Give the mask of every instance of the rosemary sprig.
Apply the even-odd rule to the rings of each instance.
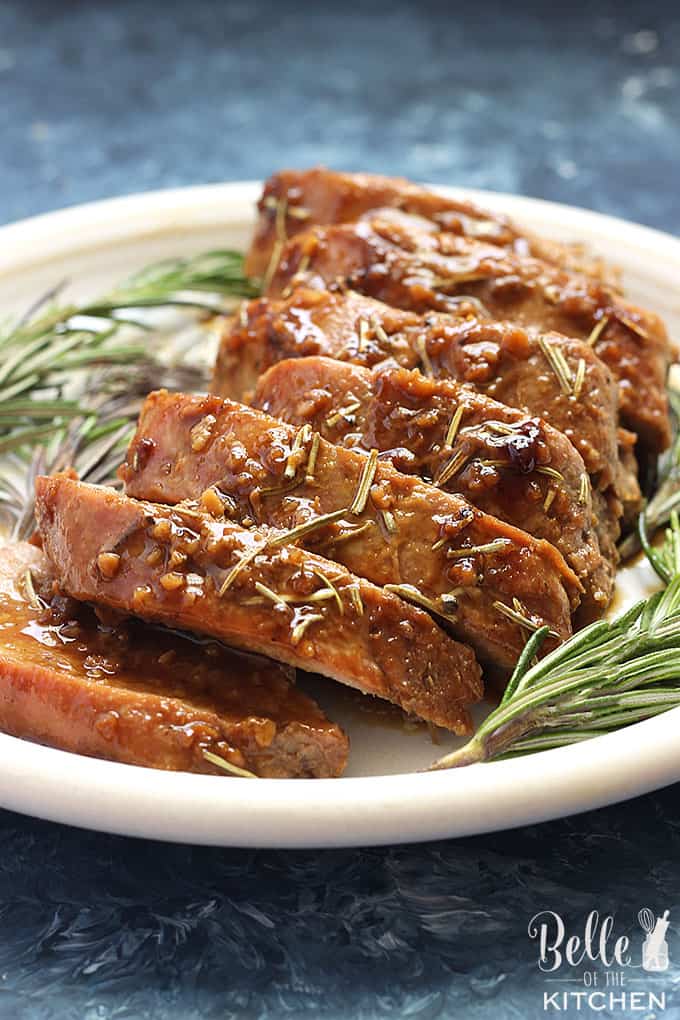
[[[674,426],[674,440],[670,449],[660,458],[658,481],[655,493],[646,506],[639,518],[637,531],[632,532],[620,542],[618,548],[622,560],[629,559],[644,547],[647,535],[651,535],[668,523],[673,510],[680,510],[680,391],[677,387],[677,375],[669,384],[668,395]]]
[[[104,366],[119,366],[123,368],[144,363],[152,356],[154,344],[147,334],[153,329],[150,323],[128,318],[130,310],[179,306],[205,312],[220,310],[216,298],[227,296],[252,296],[257,293],[256,283],[243,277],[241,256],[229,251],[216,251],[185,259],[167,260],[146,268],[100,299],[80,304],[54,304],[53,300],[61,288],[54,289],[47,297],[52,302],[47,308],[42,301],[33,306],[27,316],[0,332],[0,453],[43,438],[35,429],[49,416],[55,429],[82,412],[78,397],[67,399],[64,390],[73,389],[73,375]],[[136,332],[132,339],[122,331],[131,328]],[[211,302],[201,295],[212,294]]]
[[[612,620],[595,621],[533,665],[534,659],[549,631],[544,626],[530,636],[499,705],[483,722],[466,746],[445,756],[431,767],[436,769],[456,767],[521,753],[527,753],[596,736],[644,719],[680,705],[680,520],[673,510],[663,547],[648,551],[652,564],[667,587]]]
[[[31,531],[34,476],[74,466],[83,478],[100,483],[111,482],[132,431],[143,398],[153,387],[203,389],[207,380],[201,370],[183,365],[176,350],[168,350],[167,334],[149,322],[129,317],[134,309],[179,307],[203,314],[216,312],[226,297],[256,295],[257,283],[244,278],[241,255],[230,251],[214,251],[188,258],[169,260],[147,267],[100,299],[80,304],[56,304],[64,285],[55,288],[37,302],[20,319],[0,331],[0,514],[10,525],[13,538],[25,537]]]

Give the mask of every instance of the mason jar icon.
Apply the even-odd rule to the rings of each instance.
[[[667,970],[669,965],[669,959],[668,946],[665,937],[669,924],[669,910],[665,911],[662,917],[655,918],[651,911],[647,907],[639,910],[638,919],[641,927],[646,934],[642,949],[642,968],[648,972],[661,972]]]

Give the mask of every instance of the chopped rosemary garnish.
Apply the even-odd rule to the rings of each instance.
[[[663,547],[646,551],[666,587],[611,620],[596,620],[535,663],[534,659],[549,632],[548,626],[539,628],[528,640],[498,708],[489,714],[467,745],[434,763],[433,769],[456,767],[521,753],[528,753],[591,738],[680,706],[680,545],[680,525],[677,512],[673,511]]]
[[[486,468],[505,469],[514,469],[514,465],[509,460],[493,459],[481,459],[476,462],[481,466]]]
[[[275,238],[270,257],[262,282],[262,293],[266,294],[279,265],[283,248],[287,240],[286,225],[286,216],[288,207],[287,198],[277,200],[272,196],[267,197],[273,201],[264,203],[275,210]]]
[[[328,601],[335,598],[335,592],[333,588],[324,587],[317,590],[309,595],[295,599],[291,598],[287,601],[294,601],[300,604],[311,604]]]
[[[322,614],[309,614],[303,618],[300,622],[295,625],[291,634],[291,642],[293,645],[297,645],[310,625],[324,618]]]
[[[595,345],[609,324],[611,318],[607,315],[603,315],[596,323],[588,337],[586,342],[591,347]]]
[[[287,600],[277,592],[274,591],[267,586],[257,580],[254,586],[257,591],[265,597],[269,599],[276,604],[287,607]]]
[[[509,606],[499,600],[495,600],[492,604],[496,610],[526,630],[533,632],[538,630],[539,626],[535,623],[523,613],[515,608]]]
[[[547,514],[556,496],[556,489],[552,486],[550,486],[546,495],[543,505],[543,509]]]
[[[397,530],[396,522],[393,513],[387,510],[381,510],[381,516],[386,530],[388,534],[395,534]]]
[[[195,506],[190,506],[183,503],[177,503],[173,509],[173,512],[179,516],[188,518],[193,521],[204,522],[206,518],[206,513]]]
[[[364,511],[377,468],[378,464],[379,451],[376,449],[372,449],[367,459],[353,500],[348,511],[354,516],[358,516]]]
[[[401,597],[405,600],[426,609],[433,614],[449,619],[457,607],[458,601],[455,595],[446,593],[436,600],[427,596],[415,586],[410,584],[387,584],[383,586],[385,591],[391,592]]]
[[[341,597],[337,588],[324,572],[314,566],[311,571],[325,584],[326,589],[335,600],[339,611],[340,615],[344,615],[344,606]],[[314,594],[320,595],[324,591],[322,590]]]
[[[43,609],[43,604],[36,592],[33,579],[32,571],[28,568],[24,575],[24,590],[29,604],[33,609],[38,610]]]
[[[370,327],[368,321],[361,317],[358,322],[358,326],[357,330],[358,334],[358,340],[357,353],[361,353],[364,349],[365,345],[369,338]]]
[[[300,259],[296,272],[293,278],[293,282],[297,282],[300,277],[304,276],[309,266],[311,259],[309,253],[305,252]]]
[[[560,482],[564,482],[564,476],[558,470],[548,466],[540,465],[535,468],[536,472]]]
[[[293,528],[274,536],[268,540],[267,545],[272,548],[280,545],[292,543],[320,528],[338,521],[349,512],[345,507],[335,511],[314,517]]]
[[[361,403],[359,401],[355,401],[350,404],[340,409],[325,419],[324,425],[328,428],[332,428],[343,418],[348,419],[357,410],[361,407]]]
[[[312,432],[310,423],[305,423],[297,432],[291,447],[291,451],[287,459],[286,466],[284,472],[284,478],[288,480],[293,479],[296,475],[302,451],[311,438]]]
[[[565,357],[561,349],[543,336],[539,336],[538,341],[541,350],[558,380],[562,391],[568,396],[572,395],[573,391],[572,375]]]
[[[421,361],[423,372],[427,377],[434,378],[434,373],[433,366],[427,349],[425,337],[419,334],[414,343],[415,349],[419,356]]]
[[[636,334],[645,340],[650,341],[650,336],[643,326],[628,316],[624,315],[617,311],[616,316],[617,320],[628,329]]]
[[[452,417],[448,427],[444,443],[444,448],[451,448],[453,445],[457,436],[465,410],[464,404],[460,404],[456,409]]]
[[[470,458],[467,452],[460,448],[449,460],[435,478],[433,484],[438,487],[446,485],[449,480],[463,470]]]
[[[349,592],[351,601],[358,615],[361,616],[364,614],[364,606],[361,594],[360,585],[358,581],[349,586]]]
[[[573,394],[576,399],[579,399],[585,379],[586,366],[586,362],[584,358],[580,358],[578,364],[573,386]]]
[[[235,765],[224,758],[207,750],[203,750],[202,753],[204,758],[212,764],[237,777],[243,778],[256,779],[258,778],[256,774],[250,771]]]
[[[355,539],[370,529],[376,526],[376,522],[371,519],[365,521],[360,525],[353,527],[344,528],[341,532],[331,536],[328,543],[334,546]]]
[[[485,554],[490,554],[506,550],[514,544],[510,539],[499,538],[486,543],[480,544],[475,546],[463,547],[447,550],[447,559],[461,559],[476,555]]]
[[[223,597],[241,571],[261,553],[266,548],[267,542],[263,542],[244,553],[243,553],[236,563],[229,571],[224,581],[218,591],[219,597]]]
[[[371,318],[371,325],[375,335],[382,344],[389,344],[389,338],[381,323],[375,318]]]
[[[263,497],[276,496],[281,496],[293,491],[302,484],[302,478],[294,476],[286,482],[282,482],[269,486],[265,486],[258,489],[259,495]]]
[[[449,299],[452,304],[459,306],[470,305],[482,318],[489,319],[493,318],[487,306],[478,298],[469,294],[457,294]],[[467,313],[468,317],[471,314]]]
[[[256,581],[254,587],[258,593],[275,604],[287,608],[296,605],[304,605],[327,601],[334,599],[338,604],[340,615],[344,615],[344,608],[339,594],[336,588],[322,572],[314,568],[312,572],[324,582],[324,587],[317,590],[307,595],[282,594],[273,590],[261,582]]]
[[[496,421],[487,421],[482,424],[483,428],[496,434],[502,436],[506,436],[513,435],[516,431],[518,426],[513,427],[504,423]]]
[[[578,503],[582,505],[586,505],[590,497],[590,480],[589,476],[586,472],[582,472],[580,480]]]
[[[307,463],[305,478],[305,482],[309,483],[314,480],[315,473],[320,443],[320,436],[318,432],[314,432],[312,439],[312,442]]]

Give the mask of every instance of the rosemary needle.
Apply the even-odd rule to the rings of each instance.
[[[222,757],[204,749],[202,752],[204,758],[212,764],[233,775],[242,778],[258,778],[255,773],[235,765]]]

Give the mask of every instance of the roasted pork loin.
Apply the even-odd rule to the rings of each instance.
[[[670,346],[663,323],[655,314],[635,307],[612,290],[584,275],[570,274],[531,257],[522,257],[493,245],[437,231],[421,219],[397,212],[388,218],[375,216],[350,224],[315,228],[285,244],[268,290],[269,296],[283,296],[301,277],[317,285],[350,287],[395,306],[423,313],[436,311],[506,320],[545,333],[553,331],[586,340],[611,371],[619,386],[621,423],[638,435],[642,450],[654,455],[668,446],[671,434],[665,381],[670,358]]]
[[[466,706],[481,697],[480,672],[471,650],[448,637],[424,611],[348,572],[347,568],[280,540],[285,537],[270,529],[247,529],[189,508],[172,509],[122,496],[111,489],[84,484],[63,475],[37,479],[36,517],[45,552],[59,573],[59,584],[68,595],[151,621],[207,635],[307,670],[315,671],[390,701],[417,716],[464,734],[471,727]]]
[[[455,379],[496,400],[542,418],[570,439],[583,460],[591,479],[601,548],[608,558],[615,558],[614,545],[620,533],[620,515],[633,516],[641,502],[633,456],[622,463],[616,386],[607,368],[585,342],[554,334],[539,337],[511,324],[432,313],[424,316],[394,308],[351,291],[338,293],[299,287],[281,301],[259,299],[243,304],[240,315],[226,322],[217,360],[212,388],[216,394],[249,400],[262,372],[282,359],[320,354],[369,367],[385,363],[420,369],[430,377]]]
[[[246,267],[248,274],[264,277],[274,260],[281,241],[292,237],[311,226],[351,222],[376,209],[391,208],[425,218],[439,230],[487,241],[522,255],[529,255],[574,271],[584,271],[617,282],[615,273],[596,259],[588,258],[578,246],[562,244],[536,236],[520,227],[502,214],[479,208],[470,201],[448,197],[403,179],[362,173],[344,173],[320,167],[304,170],[282,170],[267,179],[258,207],[259,216]]]
[[[486,662],[512,669],[528,630],[547,623],[561,639],[570,634],[570,610],[578,604],[581,585],[556,548],[480,511],[462,498],[397,471],[388,461],[332,445],[306,427],[296,428],[236,402],[159,391],[146,398],[122,474],[129,495],[175,504],[205,494],[209,507],[215,498],[218,511],[246,523],[256,522],[287,530],[310,524],[309,530],[298,535],[301,542],[378,584],[394,585],[431,607],[459,639],[469,642]],[[337,515],[322,527],[314,525],[315,518]],[[525,626],[517,623],[517,613],[528,621]]]
[[[588,478],[582,458],[567,438],[540,419],[503,405],[451,380],[426,378],[420,372],[388,367],[371,370],[329,358],[312,357],[280,361],[260,377],[252,404],[270,415],[299,426],[306,423],[331,443],[362,450],[379,449],[402,473],[415,474],[449,492],[459,493],[485,512],[552,543],[560,551],[585,587],[578,618],[588,619],[601,615],[611,599],[615,574],[614,563],[600,552]]]
[[[316,704],[293,685],[291,670],[264,659],[229,649],[211,640],[199,644],[183,636],[130,619],[99,619],[91,607],[60,595],[57,577],[39,549],[23,543],[0,548],[0,619],[3,641],[0,651],[0,726],[4,732],[76,753],[160,769],[226,774],[204,756],[212,752],[229,764],[265,777],[328,777],[340,775],[347,759],[348,741],[341,729],[328,721]]]

